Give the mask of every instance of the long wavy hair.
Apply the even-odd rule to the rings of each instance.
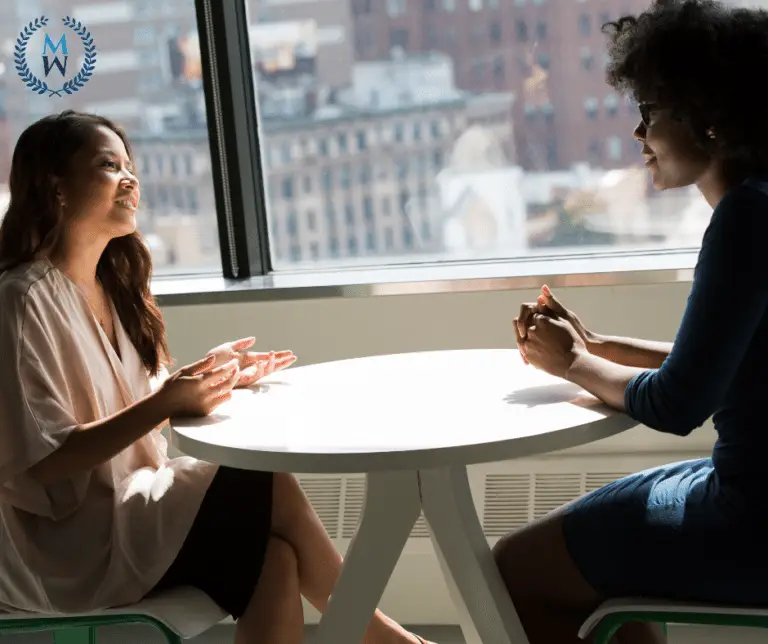
[[[50,255],[60,242],[65,221],[56,198],[53,177],[66,181],[73,157],[88,141],[97,126],[109,128],[122,139],[129,157],[133,159],[130,143],[124,131],[109,119],[98,115],[67,110],[61,113],[47,116],[30,125],[20,136],[13,152],[10,177],[10,203],[0,226],[0,272]],[[151,255],[139,232],[112,239],[106,247],[97,265],[97,277],[112,300],[120,320],[150,375],[155,377],[163,365],[170,361],[162,315],[150,290],[152,270]]]

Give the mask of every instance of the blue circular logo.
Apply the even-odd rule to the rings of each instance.
[[[65,94],[72,94],[80,90],[90,78],[95,68],[96,60],[96,49],[91,34],[81,22],[68,16],[62,19],[63,25],[73,31],[81,39],[84,52],[84,60],[82,66],[76,75],[62,84],[58,89],[51,88],[48,81],[40,78],[33,74],[27,61],[27,48],[33,35],[48,24],[48,17],[42,16],[32,21],[19,33],[14,52],[14,63],[18,75],[29,89],[40,95],[57,96],[61,97]],[[41,60],[45,78],[57,72],[64,78],[70,53],[65,32],[55,43],[48,32],[43,31],[44,39]]]

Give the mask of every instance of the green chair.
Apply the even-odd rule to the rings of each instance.
[[[96,644],[98,627],[130,623],[151,625],[162,632],[168,644],[180,644],[182,640],[194,637],[222,621],[227,615],[208,597],[195,588],[178,588],[149,597],[137,604],[92,613],[69,615],[49,615],[22,613],[0,613],[0,638],[3,634],[46,631],[52,633],[54,644]]]
[[[665,625],[670,624],[731,626],[761,628],[768,628],[768,609],[662,601],[626,598],[606,601],[585,621],[579,632],[579,638],[584,639],[591,635],[594,644],[608,644],[621,626],[628,622],[653,622]]]

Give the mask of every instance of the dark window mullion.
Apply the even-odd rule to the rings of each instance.
[[[225,278],[242,278],[267,274],[271,269],[268,240],[266,202],[259,148],[257,111],[249,44],[245,0],[195,0],[198,21],[212,168],[223,272]]]

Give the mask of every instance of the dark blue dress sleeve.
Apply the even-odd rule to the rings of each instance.
[[[656,430],[684,436],[703,424],[720,406],[768,306],[768,195],[754,187],[744,184],[729,192],[717,206],[704,236],[685,313],[670,355],[659,369],[643,372],[630,381],[625,391],[625,407],[628,414],[637,421]]]

